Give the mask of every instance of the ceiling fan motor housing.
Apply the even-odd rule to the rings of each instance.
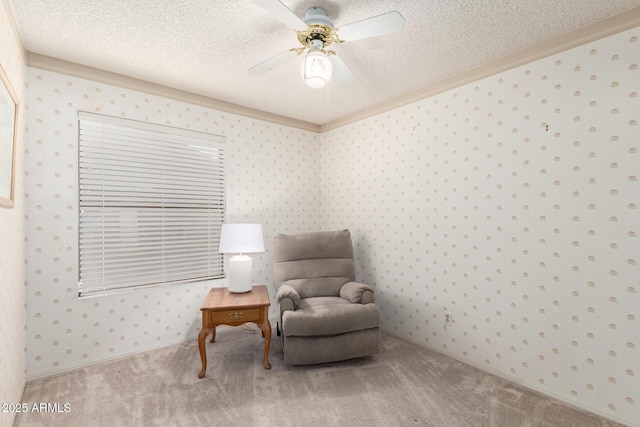
[[[308,48],[313,49],[322,49],[334,42],[338,43],[342,42],[337,35],[337,29],[335,29],[331,20],[329,19],[325,10],[319,7],[312,7],[306,10],[303,22],[308,25],[308,29],[297,31],[297,36],[299,41],[303,47],[302,49]]]
[[[327,13],[323,8],[317,7],[311,7],[306,10],[303,20],[307,25],[316,24],[321,25],[325,25],[334,29],[332,21],[328,17]]]

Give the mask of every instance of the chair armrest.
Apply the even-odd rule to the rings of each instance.
[[[367,285],[355,282],[346,282],[342,287],[340,291],[340,297],[349,301],[353,303],[357,303],[366,304],[374,302],[374,291],[372,287]]]
[[[288,285],[281,285],[277,293],[277,300],[280,307],[280,312],[282,313],[287,310],[295,310],[300,302],[300,297],[297,291],[292,287]]]

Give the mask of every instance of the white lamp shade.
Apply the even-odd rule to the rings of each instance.
[[[301,64],[301,74],[304,81],[310,88],[322,88],[327,84],[331,77],[333,69],[332,63],[324,52],[319,49],[310,49]]]
[[[261,224],[223,224],[221,230],[219,249],[219,253],[259,253],[264,252],[264,244]]]

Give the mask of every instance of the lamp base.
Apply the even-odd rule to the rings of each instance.
[[[251,257],[244,255],[235,255],[229,259],[228,268],[228,288],[230,293],[245,293],[251,291],[253,286],[252,285],[251,275],[252,271],[253,261]]]

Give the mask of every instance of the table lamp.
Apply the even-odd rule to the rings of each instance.
[[[253,261],[251,257],[246,255],[248,253],[259,253],[264,252],[264,247],[262,229],[261,224],[223,224],[221,230],[219,249],[219,253],[231,253],[236,254],[229,259],[228,268],[228,287],[230,292],[235,293],[243,293],[251,291],[252,287],[252,273]]]

